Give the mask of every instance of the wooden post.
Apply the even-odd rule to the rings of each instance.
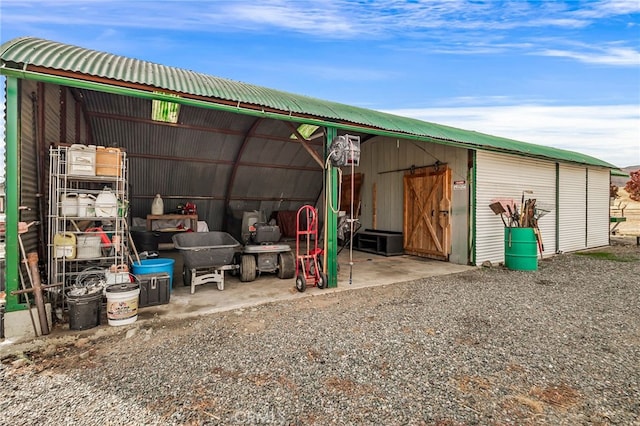
[[[378,183],[374,182],[372,188],[372,229],[377,229],[377,184]]]

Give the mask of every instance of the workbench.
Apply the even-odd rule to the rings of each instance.
[[[189,214],[164,214],[162,215],[147,215],[146,220],[146,229],[149,231],[153,231],[153,221],[160,220],[164,220],[168,221],[173,220],[186,220],[190,222],[189,228],[195,232],[197,231],[198,227],[198,214],[187,215]]]

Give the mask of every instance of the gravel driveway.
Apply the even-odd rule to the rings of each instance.
[[[333,293],[178,321],[155,320],[119,328],[114,335],[85,337],[65,346],[50,345],[43,351],[5,358],[0,366],[0,424],[74,425],[259,424],[305,425],[356,424],[386,425],[533,424],[640,424],[640,250],[632,240],[629,244],[617,244],[599,251],[609,255],[559,255],[541,262],[537,272],[518,272],[496,267],[388,286]]]

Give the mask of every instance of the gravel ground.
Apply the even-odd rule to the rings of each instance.
[[[602,250],[612,254],[616,260],[573,254],[559,255],[541,262],[538,272],[518,272],[496,267],[388,286],[334,293],[179,321],[154,320],[125,327],[115,335],[79,338],[67,345],[48,345],[44,350],[6,357],[0,365],[0,424],[74,425],[271,424],[291,425],[370,424],[374,425],[547,424],[640,424],[640,249],[634,245],[617,243]]]

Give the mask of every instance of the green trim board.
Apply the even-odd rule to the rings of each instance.
[[[5,125],[6,131],[5,157],[6,165],[5,187],[6,195],[5,268],[6,278],[6,308],[7,312],[27,309],[27,304],[19,303],[19,297],[11,294],[11,292],[19,289],[20,259],[20,252],[18,239],[19,205],[19,151],[18,130],[19,122],[18,118],[19,104],[19,80],[8,76],[6,83],[6,121]]]
[[[183,96],[192,96],[208,100],[201,103],[217,104],[217,109],[234,110],[239,113],[268,115],[274,118],[372,134],[449,144],[462,147],[511,153],[531,157],[617,169],[617,167],[596,158],[575,152],[548,147],[451,127],[377,111],[280,91],[194,72],[189,70],[166,66],[33,37],[21,37],[9,41],[0,46],[0,74],[19,76],[21,71],[23,77],[46,81],[45,77],[61,72],[74,75],[70,80],[87,82],[93,78],[110,82],[93,88],[108,86],[142,85],[150,90],[166,91]],[[170,99],[161,96],[149,98],[184,104],[182,100]],[[30,67],[39,67],[39,73],[29,73]],[[120,92],[131,94],[135,92]]]

